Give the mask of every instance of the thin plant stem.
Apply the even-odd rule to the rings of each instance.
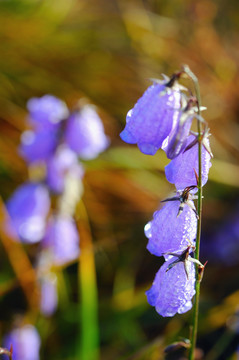
[[[200,248],[201,231],[202,215],[202,166],[201,157],[202,151],[201,136],[201,121],[199,120],[197,121],[198,135],[198,203],[197,207],[198,217],[197,227],[196,242],[195,255],[195,259],[199,260]],[[189,360],[194,360],[194,356],[196,344],[197,336],[198,324],[199,306],[200,286],[200,282],[198,270],[198,265],[196,265],[196,280],[195,291],[196,291],[195,295],[193,311],[192,329],[191,338],[191,346],[189,350]],[[192,80],[194,84],[195,92],[197,100],[198,114],[200,117],[201,109],[200,111],[201,101],[200,92],[198,80],[196,76],[192,73],[188,66],[184,66],[184,71]]]
[[[78,272],[79,286],[81,295],[80,318],[81,323],[79,347],[77,353],[80,360],[99,360],[99,336],[98,313],[98,300],[96,276],[94,255],[92,239],[89,223],[87,212],[82,201],[81,200],[77,208],[77,215],[79,215],[78,227],[80,234],[81,251],[79,261],[79,274]]]

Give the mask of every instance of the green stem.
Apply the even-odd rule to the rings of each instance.
[[[198,133],[198,205],[197,209],[198,215],[197,231],[196,240],[195,259],[199,260],[200,248],[201,229],[202,217],[202,169],[201,156],[202,152],[201,135],[201,121],[199,120],[197,121]],[[196,344],[198,324],[199,306],[200,286],[200,282],[198,270],[198,265],[196,265],[196,280],[195,291],[196,291],[195,295],[193,313],[192,327],[191,342],[191,346],[189,352],[189,360],[194,360],[194,356]],[[198,114],[200,117],[200,110],[201,102],[199,85],[197,77],[192,73],[188,66],[184,66],[184,71],[192,80],[194,84],[196,97],[197,99]]]
[[[81,251],[79,261],[79,286],[81,294],[81,298],[80,315],[81,323],[80,338],[78,351],[79,359],[84,360],[99,360],[99,337],[98,314],[98,300],[96,276],[94,255],[93,246],[89,223],[87,212],[82,201],[81,200],[77,212],[80,218],[78,225],[81,239]]]

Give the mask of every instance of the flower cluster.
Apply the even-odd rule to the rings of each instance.
[[[79,160],[92,160],[108,147],[109,139],[105,134],[101,119],[92,105],[85,105],[71,113],[64,102],[51,95],[46,95],[40,98],[33,98],[28,101],[29,118],[28,116],[29,129],[23,132],[19,149],[19,153],[26,161],[29,167],[30,180],[18,187],[6,204],[9,216],[6,229],[16,241],[20,241],[29,244],[38,243],[39,250],[35,265],[37,270],[41,292],[40,305],[41,312],[47,316],[51,315],[57,307],[57,277],[55,272],[58,266],[64,265],[76,259],[80,252],[78,231],[73,217],[76,205],[82,195],[83,187],[82,180],[84,173],[84,166]],[[21,356],[16,358],[27,359],[27,357]]]
[[[197,229],[197,212],[193,200],[197,199],[198,174],[199,170],[198,157],[198,141],[202,144],[201,160],[202,164],[202,186],[207,182],[210,165],[211,153],[208,137],[209,133],[206,124],[202,118],[197,115],[197,100],[191,96],[186,96],[182,87],[178,82],[181,73],[176,73],[170,79],[165,76],[163,81],[155,80],[127,115],[125,128],[120,135],[125,142],[132,144],[137,144],[141,152],[153,156],[160,148],[164,150],[167,156],[171,160],[165,169],[166,179],[176,187],[176,195],[165,200],[166,204],[162,208],[155,212],[153,218],[145,227],[145,234],[148,239],[147,249],[156,256],[164,256],[165,262],[156,275],[153,285],[146,293],[149,302],[161,316],[170,316],[188,311],[192,306],[191,300],[195,292],[195,263],[201,266],[200,262],[191,256],[195,248],[195,241]],[[191,127],[194,117],[204,124],[203,134],[198,134],[191,131]]]

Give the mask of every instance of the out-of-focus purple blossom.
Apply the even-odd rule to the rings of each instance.
[[[173,159],[179,155],[186,147],[187,139],[187,135],[188,137],[191,126],[192,121],[194,117],[187,114],[189,113],[180,111],[179,114],[179,118],[176,122],[170,134],[169,135],[168,139],[165,140],[165,146],[163,143],[163,149],[166,153],[166,154],[169,159]]]
[[[93,106],[86,105],[78,112],[73,113],[69,118],[67,124],[65,138],[67,145],[83,159],[88,160],[93,159],[99,155],[103,151],[108,147],[109,143],[109,139],[105,134],[103,125],[101,120]]]
[[[36,125],[42,127],[48,127],[57,124],[64,119],[68,117],[69,112],[65,103],[59,99],[51,95],[45,95],[40,98],[32,98],[28,101],[27,105],[30,115],[30,121]]]
[[[198,175],[198,147],[196,143],[193,147],[181,153],[174,159],[165,167],[165,172],[167,180],[171,183],[175,184],[177,190],[182,190],[188,186],[197,185],[194,169],[195,169]],[[211,164],[211,157],[207,150],[202,145],[202,185],[205,185],[208,179],[208,175]],[[186,147],[193,142],[195,138],[192,134],[187,139]],[[209,140],[205,139],[204,141],[209,144]]]
[[[161,256],[165,253],[170,252],[183,251],[190,243],[194,243],[196,235],[197,224],[197,220],[195,214],[191,208],[186,204],[182,213],[177,217],[178,212],[180,204],[180,201],[171,201],[173,202],[168,202],[159,210],[155,212],[153,216],[153,220],[146,224],[145,229],[145,235],[149,240],[147,245],[147,249],[153,254],[157,256]]]
[[[12,344],[13,350],[13,360],[40,360],[40,354],[39,354],[41,342],[39,334],[34,326],[28,324],[22,327],[13,330],[3,338],[3,346],[9,350]],[[4,355],[3,359],[8,360],[8,356]]]
[[[202,236],[203,239],[201,249],[201,255],[206,259],[217,264],[222,263],[227,266],[234,266],[239,264],[239,210],[237,209],[235,213],[231,213],[222,223],[218,224],[216,230],[212,233],[207,234],[203,233]]]
[[[82,166],[78,161],[76,154],[73,151],[66,147],[60,147],[55,154],[51,157],[47,163],[47,183],[51,190],[57,193],[64,192],[65,180],[67,173],[71,172],[77,178],[83,178],[84,170]]]
[[[41,287],[41,291],[40,308],[42,313],[46,316],[50,316],[54,313],[56,309],[58,304],[57,285],[57,279],[55,274],[49,273],[41,278],[40,283]]]
[[[44,238],[42,244],[44,248],[49,248],[52,253],[54,263],[58,265],[62,265],[66,263],[76,259],[79,255],[80,250],[79,247],[79,237],[77,229],[75,224],[72,218],[68,216],[60,216],[51,218],[47,227],[46,233]]]
[[[7,225],[10,231],[12,225],[14,227],[19,237],[23,242],[30,243],[35,243],[41,240],[44,234],[45,228],[46,217],[48,213],[50,206],[50,201],[49,194],[47,188],[43,185],[39,183],[33,183],[29,182],[22,185],[16,190],[12,196],[8,201],[6,206],[11,220],[10,224]]]
[[[191,299],[195,293],[195,269],[194,264],[188,261],[187,265],[188,271],[188,279],[186,274],[183,262],[178,263],[168,271],[167,270],[170,264],[178,258],[172,257],[171,259],[165,262],[157,273],[152,286],[146,293],[148,301],[150,305],[155,306],[156,310],[161,316],[166,317],[172,317],[177,313],[181,314],[186,312],[191,309],[192,305]]]
[[[133,144],[137,144],[141,152],[145,154],[154,155],[161,146],[163,142],[169,134],[175,121],[177,121],[179,112],[181,95],[179,89],[176,85],[172,88],[166,87],[166,81],[162,84],[155,83],[149,87],[135,105],[134,108],[129,111],[126,118],[126,124],[125,129],[121,132],[120,136],[126,143]]]
[[[57,129],[50,129],[52,130],[46,129],[37,130],[37,131],[30,130],[24,131],[21,137],[21,144],[19,150],[20,153],[27,162],[30,163],[42,160],[47,160],[54,152],[56,148],[58,141],[57,133]]]

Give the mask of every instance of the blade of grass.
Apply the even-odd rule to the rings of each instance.
[[[79,340],[80,348],[77,349],[77,354],[81,360],[95,360],[99,359],[99,339],[98,316],[98,304],[97,285],[96,276],[94,255],[92,239],[87,212],[82,201],[79,204],[76,212],[79,217],[78,226],[80,237],[80,245],[81,251],[79,259],[78,275],[79,287],[81,296],[80,301],[81,301],[80,308],[80,321]]]

